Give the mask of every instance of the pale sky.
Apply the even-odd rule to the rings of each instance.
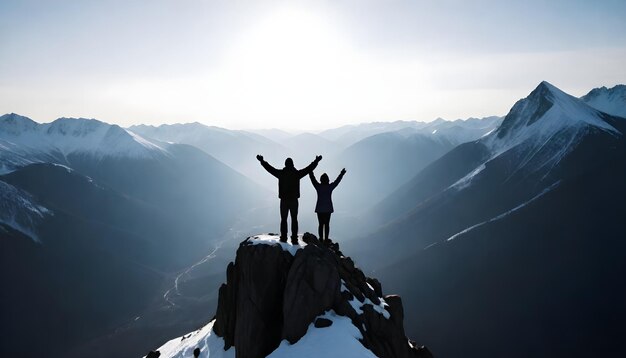
[[[0,113],[15,112],[45,123],[61,116],[95,118],[120,125],[198,122],[230,128],[320,129],[352,123],[375,121],[452,119],[506,114],[515,101],[525,96],[543,79],[579,97],[595,87],[626,83],[626,1],[529,0],[523,1],[445,1],[391,0],[241,1],[235,0],[201,1],[182,0],[68,1],[1,0],[0,5]]]

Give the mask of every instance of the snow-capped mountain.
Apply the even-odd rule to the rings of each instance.
[[[611,88],[603,87],[593,89],[587,94],[581,97],[580,99],[592,107],[609,114],[621,117],[626,118],[626,85],[620,84]]]
[[[408,316],[412,327],[422,327],[443,320],[457,329],[451,337],[449,330],[425,332],[433,350],[449,356],[571,356],[585,349],[580,339],[599,343],[607,332],[625,334],[624,329],[614,326],[615,315],[624,318],[621,301],[626,299],[626,289],[614,285],[626,272],[622,262],[614,253],[626,249],[623,234],[626,224],[620,217],[626,210],[626,156],[625,123],[622,119],[597,110],[543,81],[530,95],[515,104],[498,129],[478,140],[460,145],[429,165],[405,185],[380,203],[368,216],[366,222],[380,227],[370,235],[345,244],[394,289],[412,302],[423,302],[416,311]],[[595,352],[610,355],[625,347],[594,344]],[[540,342],[531,347],[510,349],[519,340]],[[406,282],[429,282],[428,290],[407,286]],[[617,297],[611,304],[603,305],[600,297]],[[564,333],[568,327],[580,327],[577,332]],[[459,344],[449,346],[450,339]]]
[[[167,154],[167,144],[144,138],[132,132],[115,125],[111,125],[94,119],[76,118],[60,118],[52,122],[40,124],[26,117],[12,113],[0,116],[0,168],[5,172],[11,171],[20,166],[35,162],[42,162],[55,161],[66,164],[68,155],[88,155],[98,158],[113,157],[148,158]]]
[[[492,158],[511,150],[517,150],[530,155],[520,162],[521,166],[534,165],[536,169],[549,167],[558,162],[568,153],[576,147],[582,138],[591,132],[599,130],[615,136],[622,136],[621,132],[608,123],[606,114],[599,111],[589,106],[572,96],[544,81],[525,99],[516,103],[511,110],[500,127],[492,134],[480,140],[489,150]]]

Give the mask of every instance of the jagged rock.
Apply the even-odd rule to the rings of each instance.
[[[283,337],[293,344],[305,334],[309,324],[318,316],[322,314],[331,306],[339,292],[341,281],[336,265],[336,261],[332,252],[320,246],[309,244],[303,249],[298,251],[291,266],[284,291],[283,326]]]
[[[323,328],[328,327],[332,325],[332,321],[328,319],[324,318],[317,318],[314,323],[314,326],[318,328]]]
[[[216,322],[214,326],[214,331],[220,336],[224,337],[225,345],[224,349],[226,350],[235,345],[234,344],[236,313],[236,296],[235,285],[222,284],[219,289],[218,294],[218,307],[215,318]],[[235,282],[234,273],[234,265],[231,261],[227,267],[227,282]]]
[[[250,237],[240,244],[235,262],[227,267],[227,282],[220,287],[214,332],[225,340],[225,350],[234,345],[238,358],[263,358],[277,348],[284,338],[293,344],[305,335],[309,326],[313,322],[315,327],[328,327],[333,323],[330,319],[319,317],[329,310],[349,318],[360,331],[363,337],[361,343],[380,358],[427,358],[432,356],[426,347],[418,347],[406,338],[403,326],[404,313],[400,296],[384,296],[380,282],[375,279],[366,277],[349,257],[344,257],[336,243],[323,244],[314,235],[306,233],[302,239],[304,247],[274,242],[261,243]]]
[[[263,245],[256,245],[253,250],[238,250],[235,266],[236,270],[234,274],[237,280],[236,291],[236,316],[234,336],[234,344],[238,357],[264,357],[275,349],[283,336],[283,296],[290,267],[292,266],[293,258],[289,253],[271,246]]]

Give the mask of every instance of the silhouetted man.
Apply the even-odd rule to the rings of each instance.
[[[257,155],[257,158],[265,169],[279,180],[280,215],[281,219],[280,229],[281,233],[280,238],[281,242],[286,242],[288,230],[287,223],[287,216],[290,215],[292,223],[291,225],[292,233],[291,239],[293,244],[297,244],[298,224],[297,218],[298,212],[298,199],[300,196],[300,179],[307,175],[315,169],[322,158],[322,155],[317,156],[313,162],[305,168],[298,170],[294,167],[293,161],[290,157],[285,160],[285,167],[282,169],[276,169],[264,160],[262,155]]]

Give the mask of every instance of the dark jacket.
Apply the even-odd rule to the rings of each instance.
[[[298,199],[300,196],[300,179],[310,173],[316,168],[318,161],[313,161],[310,165],[303,169],[298,170],[293,167],[285,167],[282,169],[276,169],[264,160],[260,162],[265,169],[279,180],[279,198],[284,199]]]
[[[311,181],[317,192],[317,201],[315,209],[315,212],[320,213],[330,213],[334,212],[334,209],[332,201],[332,192],[340,182],[344,174],[343,171],[333,183],[325,184],[319,183],[315,177],[312,172],[308,174]]]

